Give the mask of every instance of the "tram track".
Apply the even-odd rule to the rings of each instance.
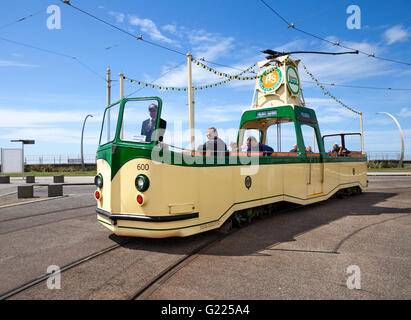
[[[205,251],[223,240],[228,236],[240,230],[250,224],[249,223],[239,228],[233,228],[224,232],[224,228],[215,236],[200,245],[170,264],[151,278],[136,291],[128,295],[128,299],[133,300],[143,300],[148,298],[174,275],[198,257]],[[94,259],[102,256],[114,251],[119,248],[127,246],[134,242],[138,242],[139,238],[132,239],[128,238],[126,240],[105,248],[69,263],[60,268],[60,274],[66,272],[86,263]],[[19,294],[29,290],[43,282],[47,281],[51,274],[46,273],[38,276],[29,281],[22,284],[14,288],[0,294],[0,300],[12,298]],[[260,218],[265,219],[274,215],[283,214],[303,206],[294,204],[284,208],[271,210]]]
[[[73,208],[69,208],[65,209],[57,210],[50,211],[36,214],[23,216],[19,217],[11,218],[0,220],[0,223],[4,222],[8,222],[17,220],[30,218],[35,217],[52,214],[66,212],[74,210],[90,208],[95,207],[97,206],[94,204],[92,205],[82,206]]]
[[[132,240],[126,240],[126,241],[113,245],[101,250],[74,261],[60,268],[60,274],[77,266],[87,262],[95,258],[105,254],[134,241]],[[0,300],[8,299],[14,296],[35,286],[42,282],[47,281],[51,274],[47,273],[40,275],[31,280],[16,287],[0,294]]]
[[[214,245],[223,240],[228,236],[233,234],[243,228],[249,224],[239,228],[231,228],[229,231],[223,232],[216,238],[210,241],[195,249],[191,252],[185,256],[179,259],[173,264],[165,269],[157,275],[155,276],[133,295],[130,298],[130,300],[144,300],[148,298],[153,293],[157,290],[171,278],[175,274],[180,270],[197,258],[202,252],[210,248]],[[267,215],[260,218],[261,219],[267,218],[273,215],[279,214],[283,214],[304,206],[300,205],[290,205],[292,206],[283,209],[270,212]],[[224,228],[224,224],[223,226],[220,228]]]

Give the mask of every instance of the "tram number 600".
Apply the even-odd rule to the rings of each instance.
[[[144,170],[148,171],[149,169],[149,164],[137,164],[137,170]]]

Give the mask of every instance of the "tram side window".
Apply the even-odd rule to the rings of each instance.
[[[315,129],[312,127],[308,125],[302,124],[301,127],[301,131],[303,136],[304,144],[307,153],[318,153],[320,152],[318,146],[317,138],[315,134]]]
[[[110,142],[114,140],[119,112],[119,110],[120,104],[116,104],[107,109],[106,110],[104,116],[99,145],[103,145]]]
[[[273,148],[275,152],[289,152],[293,149],[295,144],[297,143],[295,131],[295,127],[294,122],[290,121],[291,122],[285,122],[277,124],[274,124],[267,128],[266,134],[266,138],[265,143]]]
[[[120,134],[120,140],[126,141],[144,143],[150,143],[154,140],[156,131],[157,121],[159,114],[158,100],[128,100],[125,105],[123,115],[123,119]],[[166,120],[160,119],[158,134],[162,137],[166,128]]]
[[[361,144],[361,135],[359,134],[355,134],[351,135],[347,134],[348,135],[344,135],[345,149],[356,152],[361,152],[362,149]]]

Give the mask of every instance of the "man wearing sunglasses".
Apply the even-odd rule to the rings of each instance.
[[[150,104],[148,108],[150,118],[142,122],[141,135],[145,135],[145,142],[152,142],[154,138],[154,134],[156,127],[158,108],[158,106],[154,104]],[[159,142],[162,142],[167,123],[166,121],[160,118],[159,128]]]

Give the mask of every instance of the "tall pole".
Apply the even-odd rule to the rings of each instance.
[[[398,127],[400,133],[402,146],[401,149],[401,155],[399,163],[399,167],[403,168],[404,150],[404,141],[403,132],[398,121],[392,114],[385,112],[377,112],[377,114],[386,114],[392,118],[395,122]]]
[[[109,66],[107,69],[107,105],[108,107],[111,103],[111,70]],[[108,109],[107,112],[107,141],[108,141],[112,140],[110,138],[111,133],[110,130],[110,109]]]
[[[191,53],[187,53],[187,57],[188,79],[188,96],[189,116],[189,120],[190,142],[190,148],[193,152],[195,150],[195,146],[194,125],[194,97],[192,83],[192,55]]]
[[[94,116],[90,115],[90,114],[86,116],[83,123],[81,138],[81,157],[82,167],[82,171],[86,170],[85,169],[84,161],[83,150],[83,141],[84,129],[86,121],[88,117],[92,117]]]
[[[364,154],[364,139],[363,124],[362,112],[360,113],[360,117],[361,133],[361,146],[362,154]]]
[[[120,78],[120,99],[123,99],[124,97],[124,74],[122,73],[119,74]]]

